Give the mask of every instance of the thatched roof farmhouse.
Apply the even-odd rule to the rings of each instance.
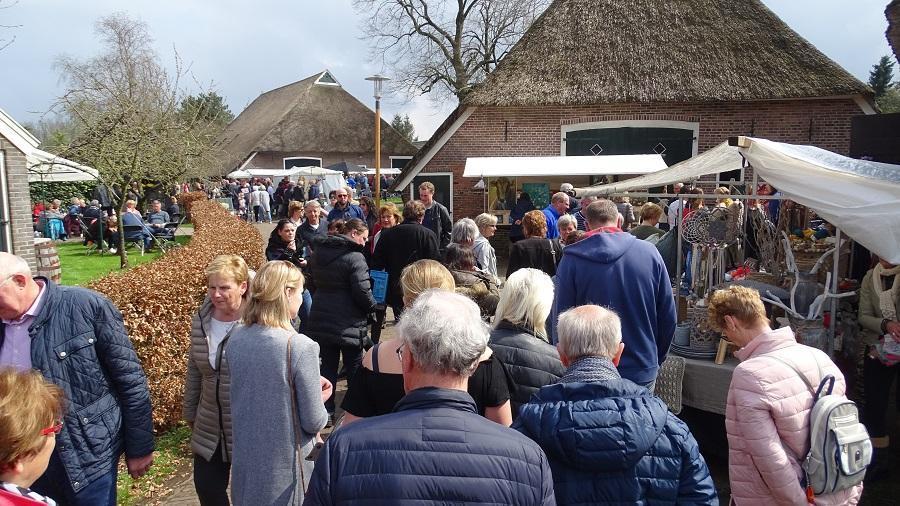
[[[375,113],[343,88],[328,70],[302,80],[264,93],[257,98],[228,125],[218,141],[223,154],[222,172],[226,173],[239,168],[246,169],[256,168],[277,169],[309,165],[325,166],[344,161],[365,166],[374,166],[374,133]],[[382,118],[381,125],[381,141],[382,167],[402,166],[417,150]]]
[[[669,165],[704,151],[735,135],[754,135],[787,142],[812,144],[841,153],[848,152],[851,116],[873,113],[871,90],[787,26],[759,0],[555,0],[484,82],[474,88],[416,155],[395,183],[397,189],[426,178],[439,179],[452,186],[455,219],[482,212],[490,198],[472,188],[478,179],[460,177],[469,157],[635,154],[661,153]],[[514,185],[546,183],[551,192],[567,179],[576,186],[593,183],[590,177],[566,178],[563,174],[541,178],[515,178]]]

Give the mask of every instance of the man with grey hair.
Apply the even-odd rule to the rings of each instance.
[[[562,215],[566,214],[569,208],[569,196],[563,192],[556,192],[551,198],[550,204],[542,211],[545,216],[547,223],[547,233],[546,238],[553,239],[558,237],[559,233],[556,225],[558,220]]]
[[[615,203],[604,198],[590,204],[584,211],[589,231],[582,240],[567,247],[557,270],[555,298],[551,319],[551,334],[556,337],[557,317],[569,308],[585,304],[599,304],[615,311],[621,316],[625,339],[625,349],[619,369],[623,377],[652,390],[659,366],[665,360],[674,332],[676,317],[673,292],[666,267],[656,247],[621,230],[618,226],[620,214]]]
[[[36,370],[66,393],[67,409],[47,470],[31,489],[66,504],[81,505],[115,505],[117,466],[120,455],[124,452],[129,473],[136,478],[144,474],[152,464],[154,445],[151,408],[146,378],[123,325],[122,316],[109,300],[97,293],[84,288],[59,286],[44,277],[32,278],[29,266],[22,257],[0,252],[0,368],[9,367],[24,371]]]
[[[570,309],[560,315],[558,324],[560,361],[567,368],[558,383],[542,387],[521,409],[513,427],[541,445],[550,460],[557,504],[718,504],[717,493],[707,467],[696,442],[686,424],[669,412],[665,404],[646,389],[619,375],[618,367],[623,354],[622,331],[619,318],[614,312],[597,305],[585,305]]]
[[[402,365],[404,387],[407,393],[390,414],[359,421],[340,429],[329,438],[317,460],[304,505],[358,504],[365,502],[385,504],[416,503],[462,503],[540,505],[555,505],[550,471],[545,455],[536,444],[514,431],[478,415],[474,401],[467,391],[468,378],[476,368],[487,347],[489,330],[481,320],[478,307],[466,297],[447,291],[429,290],[418,297],[399,322],[397,354]]]

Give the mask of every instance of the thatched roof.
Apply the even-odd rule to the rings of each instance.
[[[220,137],[220,148],[224,151],[223,170],[229,171],[238,167],[254,152],[305,152],[311,155],[322,153],[374,153],[374,112],[342,88],[327,70],[305,79],[264,93],[256,99],[228,125]],[[381,148],[383,153],[393,155],[413,155],[417,150],[382,118],[381,125]]]
[[[760,100],[871,94],[871,90],[787,26],[759,0],[556,0],[532,26],[482,85],[476,87],[464,100],[467,105],[519,106],[540,105],[574,105],[625,102],[692,102]]]
[[[893,49],[896,58],[900,61],[900,0],[894,0],[885,8],[885,14],[888,21],[888,28],[886,34],[887,38]]]

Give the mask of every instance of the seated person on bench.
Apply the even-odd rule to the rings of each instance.
[[[166,229],[165,225],[171,221],[170,216],[167,212],[162,210],[162,203],[158,200],[151,201],[150,211],[147,216],[147,223],[150,230],[154,235],[171,237],[173,230],[171,229]]]

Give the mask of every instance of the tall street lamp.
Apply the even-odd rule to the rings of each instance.
[[[375,201],[376,211],[380,209],[381,203],[381,142],[380,125],[381,119],[380,100],[382,96],[383,87],[383,83],[391,79],[378,73],[365,79],[373,82],[374,86],[374,97],[376,101],[375,116],[375,188]]]

